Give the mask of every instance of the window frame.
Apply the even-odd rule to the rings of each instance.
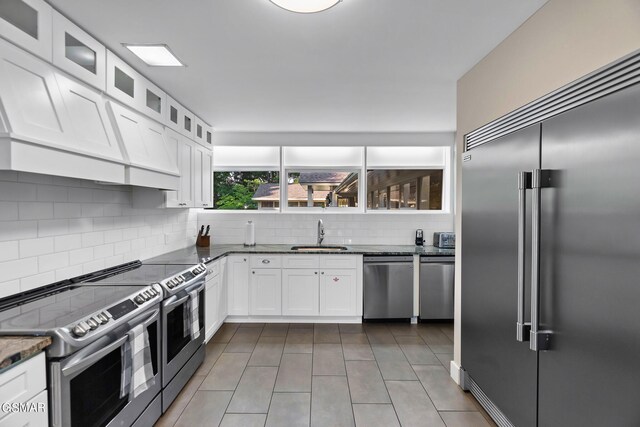
[[[281,198],[280,205],[283,212],[288,213],[364,213],[364,209],[362,203],[363,191],[363,187],[361,179],[362,175],[362,169],[359,165],[355,167],[294,167],[282,168],[281,177],[281,183],[284,182],[284,188],[281,184]],[[358,207],[315,207],[303,206],[289,207],[288,200],[289,173],[318,172],[330,172],[328,171],[358,173]]]
[[[453,192],[455,176],[455,146],[443,144],[413,145],[403,145],[403,147],[428,147],[441,148],[445,150],[444,165],[384,167],[367,167],[367,145],[351,145],[349,146],[361,148],[363,152],[361,165],[344,166],[305,166],[285,165],[284,148],[290,146],[302,147],[306,145],[282,145],[267,144],[263,146],[279,147],[279,168],[275,166],[226,166],[213,167],[212,174],[216,172],[247,171],[278,171],[280,179],[279,185],[280,193],[279,208],[231,210],[213,208],[206,208],[209,212],[264,214],[284,213],[291,214],[362,214],[385,215],[389,214],[400,215],[441,215],[454,213],[454,197]],[[367,171],[372,170],[442,170],[442,210],[424,210],[407,208],[403,209],[371,209],[367,208],[368,196],[368,186]],[[315,171],[344,171],[358,174],[358,207],[288,207],[288,177],[290,172],[312,172]],[[419,206],[420,193],[416,193],[416,202]],[[377,146],[394,148],[396,147],[381,144],[372,146]],[[258,144],[246,144],[246,146],[262,146]],[[215,181],[212,176],[214,190],[215,188]]]

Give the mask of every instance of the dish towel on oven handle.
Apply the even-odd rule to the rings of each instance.
[[[132,329],[128,334],[128,339],[122,347],[122,368],[120,397],[124,398],[128,393],[130,401],[155,384],[151,358],[151,351],[148,334],[145,326],[141,324]]]
[[[189,292],[189,297],[185,305],[185,308],[183,312],[183,336],[186,337],[190,335],[191,339],[197,339],[200,333],[199,316],[199,290],[196,290]]]

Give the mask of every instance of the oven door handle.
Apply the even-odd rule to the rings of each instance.
[[[102,344],[100,339],[79,351],[67,361],[61,371],[64,376],[70,376],[82,370],[112,351],[125,343],[129,338],[128,334],[105,346],[101,346]],[[141,323],[146,327],[155,321],[159,319],[159,310],[157,309],[149,314],[145,314],[129,321],[128,324],[132,327],[136,326]]]
[[[163,304],[164,308],[170,311],[174,307],[183,303],[189,299],[191,292],[195,291],[199,291],[205,288],[205,283],[203,282],[192,286],[184,291],[187,292],[187,295],[179,299],[175,294],[166,300]]]
[[[112,343],[95,351],[90,346],[80,351],[70,359],[64,368],[61,369],[64,376],[70,376],[90,365],[115,349],[121,346],[130,338],[126,335]]]

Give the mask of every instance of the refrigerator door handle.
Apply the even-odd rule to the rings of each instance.
[[[518,172],[518,194],[519,198],[518,213],[518,265],[517,288],[517,326],[516,341],[521,342],[528,341],[531,324],[524,321],[525,305],[525,264],[526,242],[526,191],[531,188],[532,172]]]
[[[531,315],[530,348],[532,351],[549,350],[552,332],[550,331],[540,331],[539,326],[540,304],[539,305],[540,291],[540,257],[541,213],[541,190],[546,187],[550,187],[551,170],[534,169],[532,176],[532,258],[531,283]]]

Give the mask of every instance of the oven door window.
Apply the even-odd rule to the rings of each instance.
[[[166,322],[167,322],[166,328],[167,332],[167,354],[168,362],[170,362],[190,343],[190,335],[184,336],[184,326],[183,319],[184,311],[186,308],[186,302],[175,307],[172,311],[167,314]]]
[[[105,426],[128,403],[128,396],[120,397],[121,373],[122,368],[121,347],[118,347],[100,359],[70,381],[71,421],[71,426]]]

